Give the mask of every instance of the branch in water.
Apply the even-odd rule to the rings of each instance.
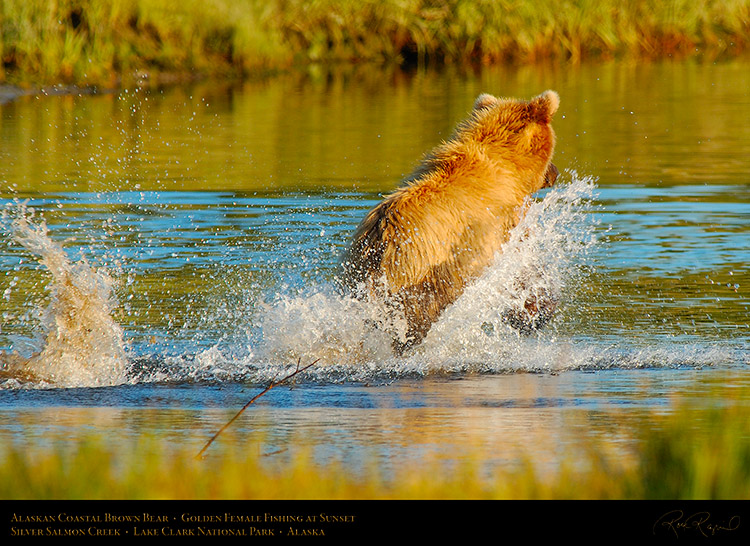
[[[317,363],[321,359],[317,359],[310,364],[301,368],[300,369],[301,358],[299,358],[297,364],[295,371],[289,374],[280,380],[274,380],[261,392],[254,397],[243,406],[232,419],[223,426],[205,445],[195,458],[201,459],[208,448],[218,437],[226,429],[252,404],[258,399],[272,389],[287,382],[299,374],[305,371]]]

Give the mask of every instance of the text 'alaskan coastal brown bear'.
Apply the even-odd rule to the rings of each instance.
[[[399,353],[422,340],[446,306],[455,301],[467,285],[482,274],[520,220],[525,200],[533,193],[554,183],[559,171],[551,162],[555,144],[551,120],[558,108],[559,98],[555,91],[547,91],[529,101],[495,97],[486,93],[478,97],[468,118],[459,124],[451,138],[431,151],[399,188],[369,212],[357,229],[342,262],[341,285],[354,295],[382,300],[393,313],[402,313],[406,323],[405,332],[394,333],[394,347]],[[538,327],[549,320],[556,304],[555,297],[543,295],[527,299],[523,310],[507,313],[507,321],[523,331]]]

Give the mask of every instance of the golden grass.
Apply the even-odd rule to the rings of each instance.
[[[284,69],[297,64],[345,61],[405,64],[438,62],[468,64],[508,61],[531,62],[543,59],[569,59],[575,62],[588,57],[689,55],[701,52],[736,54],[747,48],[750,34],[750,0],[676,0],[668,2],[641,0],[391,0],[363,2],[359,0],[184,0],[175,3],[158,0],[112,0],[104,3],[91,0],[4,0],[0,5],[0,81],[114,85],[122,78],[142,78],[147,73],[182,77],[243,75]]]

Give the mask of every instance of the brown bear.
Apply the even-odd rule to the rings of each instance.
[[[548,90],[529,101],[480,95],[467,119],[459,124],[451,137],[427,154],[413,173],[404,180],[402,186],[371,210],[360,224],[342,261],[339,281],[345,290],[360,297],[374,298],[385,303],[390,311],[406,320],[406,332],[394,333],[394,347],[399,353],[422,340],[446,306],[455,301],[466,285],[476,279],[490,263],[522,216],[524,203],[531,194],[554,183],[559,171],[551,162],[556,139],[550,122],[559,105],[558,93]],[[509,311],[506,321],[523,331],[534,329],[548,321],[556,304],[555,298],[543,292],[527,300],[523,310]]]

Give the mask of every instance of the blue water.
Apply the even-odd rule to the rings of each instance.
[[[357,224],[430,145],[449,132],[461,100],[469,104],[477,88],[501,78],[464,82],[441,115],[423,112],[413,100],[414,117],[430,123],[379,125],[376,118],[347,120],[348,103],[320,101],[319,119],[340,119],[353,145],[324,123],[319,133],[294,135],[285,123],[273,134],[257,88],[234,90],[230,107],[209,93],[199,108],[180,91],[156,93],[140,104],[144,125],[117,129],[105,146],[79,141],[57,113],[64,98],[48,96],[46,105],[24,102],[2,107],[4,153],[0,181],[5,181],[3,239],[0,249],[0,349],[27,357],[45,348],[45,319],[56,310],[54,283],[44,263],[16,240],[11,222],[24,202],[48,228],[45,239],[62,245],[71,266],[86,261],[86,276],[104,270],[114,281],[112,322],[122,329],[126,360],[122,374],[101,368],[104,385],[0,376],[0,439],[33,445],[70,442],[100,431],[121,442],[150,431],[198,447],[265,385],[303,364],[322,359],[291,387],[276,387],[248,410],[226,442],[254,443],[262,431],[264,453],[290,447],[298,437],[315,438],[322,457],[363,461],[373,448],[384,465],[433,450],[448,454],[477,439],[506,463],[521,450],[547,464],[596,419],[636,407],[668,411],[675,394],[717,404],[693,385],[714,380],[746,385],[750,353],[750,181],[746,157],[750,136],[744,129],[719,139],[719,130],[749,107],[747,97],[722,111],[715,101],[711,120],[690,121],[680,135],[673,129],[685,121],[649,103],[637,72],[625,108],[609,101],[586,106],[586,86],[542,81],[538,87],[559,87],[562,98],[557,164],[564,172],[558,189],[538,194],[539,247],[522,247],[559,273],[565,296],[550,328],[527,338],[503,329],[497,319],[498,287],[514,264],[500,259],[473,291],[451,308],[419,349],[400,358],[390,353],[390,345],[362,328],[368,311],[349,304],[334,291],[332,282],[340,256]],[[131,93],[124,98],[78,97],[75,102],[76,124],[92,135],[105,126],[110,111],[126,117],[135,99]],[[352,83],[351,97],[401,109],[399,90],[374,97]],[[47,141],[24,123],[32,111],[55,136]],[[689,95],[657,99],[701,103],[701,88],[672,90]],[[199,109],[198,121],[181,141],[181,122]],[[368,158],[363,132],[385,147]],[[617,131],[608,131],[599,120],[618,115]],[[713,77],[706,67],[684,66],[683,70]],[[528,94],[525,84],[516,82],[512,94]],[[680,68],[660,67],[664,79]],[[315,115],[291,109],[289,116]],[[121,151],[130,138],[138,145]],[[333,141],[345,151],[332,154]],[[644,145],[644,133],[657,144]],[[696,108],[681,116],[699,116]]]

